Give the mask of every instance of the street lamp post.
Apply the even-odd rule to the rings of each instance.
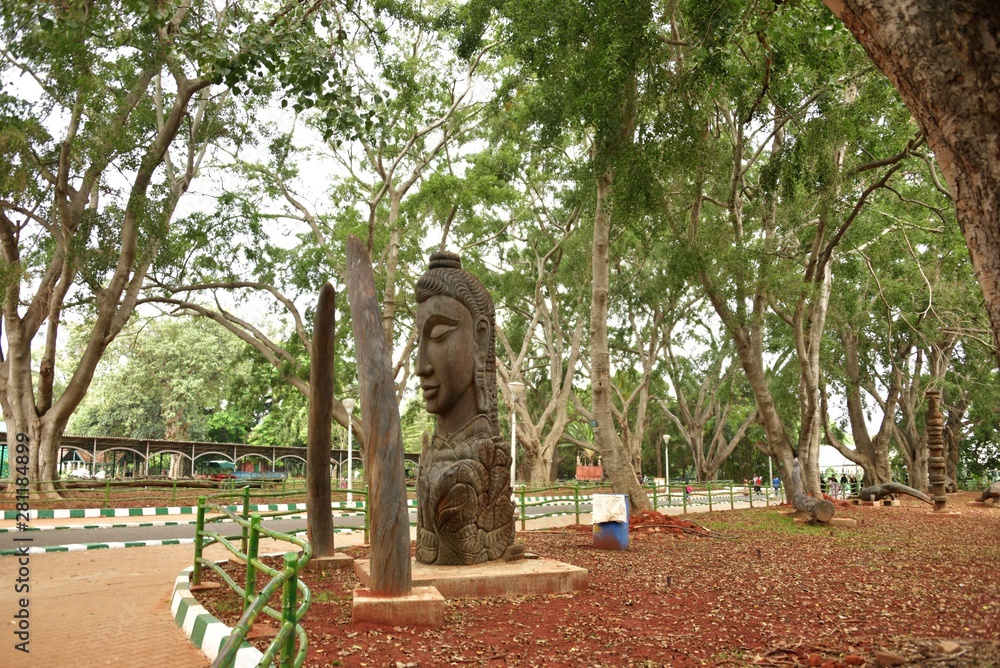
[[[353,502],[353,496],[351,492],[353,480],[352,461],[352,426],[351,428],[352,414],[357,402],[352,398],[347,398],[342,401],[343,405],[348,414],[347,429],[348,454],[347,467],[347,499],[348,503]]]
[[[773,460],[769,453],[768,455],[769,473],[769,477],[766,485],[773,488],[773,482],[774,478],[773,473]]]
[[[512,399],[510,408],[511,416],[511,465],[510,480],[513,499],[513,495],[515,478],[516,444],[517,440],[516,431],[516,405],[524,391],[525,386],[523,383],[514,381],[508,385]]]
[[[670,438],[670,434],[664,434],[663,437],[664,445],[664,472],[667,496],[670,496],[669,479],[669,449],[668,449]]]

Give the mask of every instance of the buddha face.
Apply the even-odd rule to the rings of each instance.
[[[463,426],[478,413],[475,384],[476,344],[477,331],[470,312],[460,301],[443,295],[434,295],[417,305],[417,329],[419,337],[416,373],[420,380],[427,411],[438,416],[438,432],[452,433]]]

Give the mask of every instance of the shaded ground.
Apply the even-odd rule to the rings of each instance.
[[[965,492],[948,498],[964,514],[950,518],[928,516],[927,506],[907,499],[899,508],[857,508],[838,503],[838,515],[859,520],[854,530],[795,525],[773,508],[699,514],[696,520],[722,538],[707,538],[665,527],[635,528],[627,552],[594,550],[589,526],[518,534],[530,551],[589,569],[590,585],[586,591],[566,595],[450,600],[443,629],[385,628],[350,624],[351,593],[358,580],[347,572],[306,576],[315,598],[305,622],[310,645],[306,666],[704,666],[891,665],[890,652],[911,666],[1000,666],[1000,509],[972,509],[964,504],[977,496]],[[234,624],[241,609],[235,596],[215,593],[202,601],[219,619]],[[242,582],[241,566],[230,564],[226,567]],[[350,548],[352,556],[367,557],[365,548]],[[671,517],[645,519],[670,525]],[[950,648],[939,645],[944,639],[958,643]]]

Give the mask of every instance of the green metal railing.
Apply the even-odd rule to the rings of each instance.
[[[682,485],[670,485],[669,491],[661,486],[649,485],[645,486],[653,501],[654,508],[664,505],[669,508],[680,499],[683,510],[686,514],[689,505],[708,505],[710,511],[722,507],[735,508],[736,503],[749,503],[752,508],[755,500],[764,500],[764,505],[769,507],[771,503],[782,504],[785,500],[784,488],[779,488],[777,493],[772,486],[762,485],[760,492],[746,491],[744,487],[731,481],[711,481],[709,482],[687,482]],[[688,486],[692,487],[690,493],[686,490]],[[665,497],[666,503],[661,503]]]
[[[186,478],[153,480],[112,479],[101,480],[71,480],[35,481],[33,485],[52,485],[61,489],[60,496],[56,498],[32,498],[32,506],[38,508],[59,508],[71,504],[88,504],[84,507],[119,508],[162,505],[167,506],[195,506],[199,495],[210,494],[215,490],[232,491],[246,487],[246,481],[235,480],[213,481]],[[298,479],[256,480],[252,483],[263,497],[276,499],[290,497],[305,501],[305,482]],[[212,486],[186,486],[192,482],[207,483]],[[334,488],[333,495],[342,495],[347,491]]]
[[[655,509],[681,506],[686,514],[689,505],[708,505],[710,510],[724,508],[735,509],[736,504],[749,502],[753,506],[754,500],[763,501],[766,506],[784,502],[784,490],[779,488],[776,494],[772,486],[763,486],[760,493],[746,492],[743,486],[728,480],[705,482],[686,482],[680,485],[673,484],[667,489],[661,484],[649,483],[642,485]],[[514,495],[518,505],[518,516],[523,530],[527,520],[557,515],[561,512],[544,513],[528,516],[526,509],[537,506],[544,506],[563,501],[573,503],[577,524],[580,517],[580,504],[592,501],[593,494],[611,490],[610,485],[605,483],[576,482],[567,484],[543,485],[518,485]],[[531,495],[554,495],[546,499],[532,499]],[[689,484],[692,489],[689,495],[686,490]]]
[[[753,503],[754,497],[763,498],[765,505],[783,502],[783,489],[776,495],[772,487],[762,487],[761,493],[745,493],[741,486],[729,481],[715,481],[711,482],[687,483],[680,486],[671,485],[669,490],[663,486],[650,483],[643,486],[653,505],[654,509],[676,507],[679,503],[686,514],[689,505],[708,505],[710,511],[725,507],[735,509],[736,503]],[[528,515],[528,509],[554,505],[573,504],[576,524],[580,523],[581,503],[592,503],[594,494],[612,490],[609,484],[572,483],[546,486],[518,485],[514,493],[521,530],[525,530],[527,520],[565,514],[561,508],[551,512]],[[689,484],[692,489],[689,495],[685,489]]]
[[[244,520],[251,496],[247,488],[242,492],[244,503],[240,515],[221,504],[210,503],[205,496],[198,499],[194,566],[191,579],[192,587],[201,584],[202,569],[209,566],[243,601],[243,614],[213,663],[211,668],[232,668],[238,652],[259,615],[263,613],[279,622],[279,629],[257,666],[270,667],[276,658],[279,668],[299,668],[305,661],[308,645],[304,628],[299,624],[311,604],[311,592],[298,575],[313,555],[309,543],[293,534],[278,532],[262,526],[262,519],[290,514],[296,511],[279,511],[268,513],[252,513]],[[216,543],[220,544],[232,555],[246,564],[246,582],[241,586],[214,561],[203,557],[204,547]],[[258,550],[261,535],[289,543],[299,551],[284,554],[284,567],[280,569],[271,568],[259,559]],[[224,517],[241,526],[241,534],[227,536],[210,528],[213,523],[220,522]],[[272,578],[259,592],[255,591],[258,571]],[[280,610],[271,607],[268,602],[279,590],[283,593]],[[205,518],[208,512],[219,513],[211,518]],[[240,547],[235,544],[239,539]]]
[[[763,486],[760,493],[747,494],[733,481],[725,481],[687,482],[682,485],[670,485],[669,489],[661,485],[650,483],[642,485],[656,510],[662,507],[674,507],[680,504],[686,513],[688,505],[709,505],[710,510],[728,505],[733,510],[736,503],[753,502],[753,497],[763,498],[765,505],[784,502],[784,492],[780,488],[777,495],[772,488]],[[519,499],[520,517],[523,527],[526,516],[525,508],[548,505],[562,500],[574,502],[576,519],[579,524],[579,503],[592,501],[593,494],[611,490],[610,484],[580,483],[572,483],[563,485],[545,486],[519,485],[516,493]],[[543,494],[552,492],[565,494],[555,496],[550,499],[530,499],[527,494]],[[536,518],[551,516],[560,513],[555,512],[530,516]],[[689,495],[685,489],[689,484],[692,489]]]

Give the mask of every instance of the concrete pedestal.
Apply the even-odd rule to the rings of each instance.
[[[531,595],[563,593],[585,589],[588,585],[588,575],[586,569],[550,559],[541,558],[504,562],[495,562],[466,566],[431,566],[411,560],[411,581],[414,586],[434,587],[446,598]],[[355,572],[363,586],[368,586],[370,579],[369,560],[357,560],[355,564]]]
[[[444,624],[445,606],[445,599],[434,587],[413,587],[409,595],[392,597],[374,595],[365,586],[354,589],[352,611],[352,623],[369,623],[387,626],[422,626],[439,627]]]
[[[341,553],[337,553],[326,557],[313,557],[306,566],[307,572],[318,572],[339,570],[352,568],[355,559],[345,554]]]
[[[946,508],[941,511],[933,510],[928,512],[927,515],[931,517],[937,517],[952,518],[956,517],[961,516],[961,512],[955,510],[951,508]]]
[[[898,499],[885,499],[877,501],[868,501],[857,499],[853,502],[859,506],[871,507],[894,506],[892,507],[901,506],[901,501]]]

